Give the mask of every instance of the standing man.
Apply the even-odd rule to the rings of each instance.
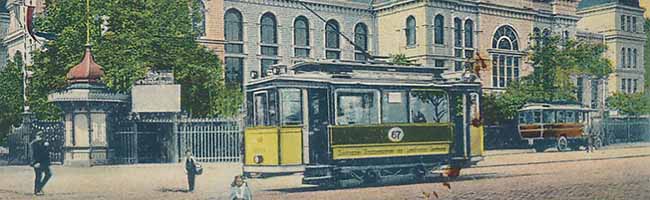
[[[49,143],[43,139],[43,131],[37,132],[35,140],[30,143],[31,148],[33,153],[31,165],[34,169],[35,173],[35,177],[34,194],[39,196],[44,194],[42,191],[43,188],[52,176],[50,168],[49,147]]]

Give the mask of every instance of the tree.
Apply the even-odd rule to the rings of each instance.
[[[87,18],[85,1],[66,1],[48,0],[45,15],[37,19],[36,26],[39,31],[52,33],[57,36],[55,40],[46,42],[43,46],[43,51],[35,53],[33,70],[35,73],[32,81],[30,103],[39,118],[59,118],[59,109],[47,102],[47,95],[53,90],[63,89],[66,85],[65,76],[70,68],[79,63],[84,51],[86,20],[90,18],[90,41],[96,61],[103,66],[105,73],[101,80],[113,91],[127,93],[136,80],[143,78],[149,69],[173,69],[176,81],[182,87],[182,108],[197,116],[235,115],[241,103],[241,91],[235,88],[228,88],[223,83],[221,62],[213,52],[195,41],[199,33],[193,27],[193,16],[201,16],[198,4],[185,0],[151,1],[113,0],[93,1]],[[110,29],[102,33],[100,25],[107,16]]]
[[[398,65],[411,65],[413,64],[411,60],[409,60],[407,56],[404,54],[396,54],[391,56],[390,55],[391,63]]]
[[[603,55],[607,48],[604,44],[586,42],[569,39],[562,39],[556,35],[543,39],[543,44],[533,46],[529,58],[534,68],[533,74],[522,78],[519,82],[510,83],[504,94],[500,95],[494,99],[496,106],[500,111],[494,117],[499,119],[486,119],[486,121],[496,122],[506,120],[513,120],[517,115],[517,110],[521,108],[525,103],[533,101],[547,102],[568,101],[576,101],[575,86],[571,77],[578,75],[587,75],[599,78],[606,78],[612,71],[610,61],[603,57]]]
[[[641,93],[637,93],[627,94],[618,92],[613,95],[607,98],[607,105],[611,108],[619,111],[620,114],[624,115],[633,116],[637,116],[646,114],[650,114],[650,96]]]
[[[0,147],[6,142],[6,136],[11,130],[12,125],[16,125],[20,122],[23,103],[22,92],[22,72],[21,68],[23,64],[21,55],[16,54],[13,60],[8,63],[4,69],[0,70],[0,94]]]

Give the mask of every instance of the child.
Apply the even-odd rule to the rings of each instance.
[[[242,178],[242,176],[237,175],[239,176],[235,176],[233,181],[231,185],[231,190],[230,199],[233,200],[252,200],[252,196],[251,192],[246,183]]]

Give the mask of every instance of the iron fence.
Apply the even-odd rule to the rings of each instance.
[[[28,164],[32,158],[30,146],[31,141],[35,138],[37,131],[43,131],[43,139],[49,142],[50,158],[53,163],[62,163],[64,160],[63,149],[63,145],[65,141],[64,123],[61,121],[48,121],[35,119],[32,114],[25,114],[22,123],[17,127],[13,127],[7,138],[7,146],[9,150],[8,163],[13,164]]]
[[[180,147],[180,151],[190,150],[196,159],[200,162],[241,162],[241,152],[243,137],[240,120],[208,119],[188,119],[180,122],[177,129]]]
[[[650,118],[609,118],[602,121],[602,127],[604,135],[605,143],[608,144],[627,142],[650,141]]]

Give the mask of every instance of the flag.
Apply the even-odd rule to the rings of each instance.
[[[35,6],[27,6],[26,20],[26,30],[34,41],[38,42],[38,41],[33,31],[33,18]]]

